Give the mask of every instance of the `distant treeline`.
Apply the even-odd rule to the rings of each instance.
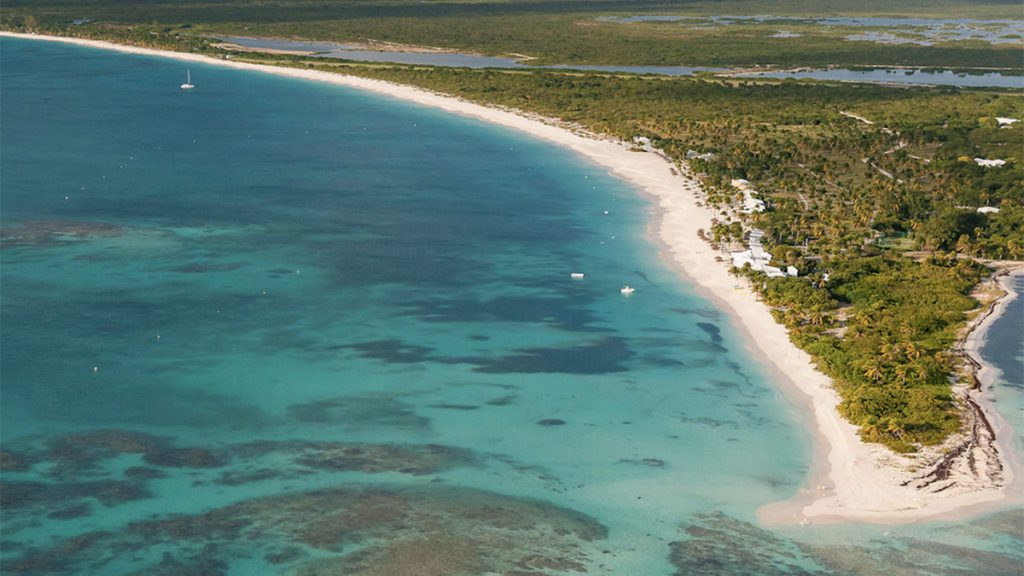
[[[696,16],[723,12],[769,14],[806,14],[811,7],[796,0],[773,2],[690,2],[606,0],[522,0],[470,2],[418,2],[410,0],[284,0],[273,2],[242,0],[183,2],[137,0],[11,0],[0,14],[0,25],[9,29],[37,29],[65,34],[86,34],[73,28],[133,26],[155,33],[174,28],[192,35],[221,34],[291,37],[333,42],[381,42],[437,47],[492,55],[521,54],[535,58],[535,63],[641,65],[817,67],[838,66],[904,66],[1023,69],[1019,43],[994,45],[978,41],[944,42],[937,46],[850,41],[845,37],[868,30],[862,27],[823,26],[807,21],[767,22],[749,21],[721,26],[692,26],[677,22],[637,22],[626,24],[599,20],[599,16],[672,13]],[[843,1],[829,4],[829,13],[933,15],[941,11],[933,2],[912,2],[895,9],[886,3]],[[946,2],[946,14],[1020,16],[1002,3]],[[794,37],[776,37],[780,26],[798,34]]]

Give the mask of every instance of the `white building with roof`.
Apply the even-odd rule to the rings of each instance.
[[[759,193],[747,179],[731,179],[731,185],[739,190],[743,193],[743,203],[740,211],[745,214],[748,214],[764,212],[766,207],[765,202],[757,197]]]
[[[650,152],[654,151],[654,147],[652,141],[647,137],[641,136],[637,136],[633,138],[634,144],[638,147],[645,151]]]
[[[689,149],[686,154],[686,159],[697,159],[707,161],[713,160],[717,158],[716,154],[708,152],[709,153],[700,153],[693,149]]]
[[[764,234],[760,229],[754,229],[749,236],[749,249],[742,251],[734,252],[730,254],[734,267],[741,268],[748,264],[754,270],[762,272],[771,277],[796,276],[799,270],[789,265],[785,271],[778,267],[771,266],[772,255],[763,248],[762,242]]]
[[[974,158],[974,160],[979,166],[986,167],[1000,167],[1006,164],[1006,161],[1001,159],[992,159]]]

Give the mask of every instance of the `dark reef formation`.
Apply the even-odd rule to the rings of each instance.
[[[258,553],[278,573],[304,576],[344,574],[354,576],[452,576],[494,573],[526,576],[585,571],[588,560],[585,543],[606,538],[606,528],[587,516],[538,501],[508,497],[480,490],[438,486],[416,487],[341,486],[329,489],[248,500],[204,513],[131,523],[118,532],[96,532],[58,541],[53,547],[23,550],[16,560],[5,556],[3,570],[7,574],[80,574],[103,569],[115,558],[128,551],[171,549],[137,569],[137,574],[225,574],[232,561]]]
[[[720,513],[699,514],[684,528],[688,538],[670,544],[670,560],[677,569],[676,575],[731,576],[742,574],[755,574],[763,576],[814,576],[867,575],[904,576],[1002,576],[1024,573],[1024,556],[1018,546],[1024,538],[1024,511],[1016,510],[996,514],[970,524],[971,529],[984,531],[989,539],[1005,539],[1006,550],[985,550],[901,536],[895,530],[883,540],[874,540],[861,545],[845,544],[827,545],[806,543],[790,539]]]
[[[22,222],[17,225],[6,227],[0,234],[0,248],[10,248],[20,246],[57,246],[99,237],[113,237],[123,235],[124,229],[120,226],[112,224],[93,222],[80,222],[56,220]]]
[[[177,470],[222,470],[214,483],[230,486],[279,478],[290,478],[317,472],[358,472],[369,474],[392,472],[415,476],[427,475],[458,467],[476,465],[476,456],[470,451],[436,444],[412,445],[311,441],[257,441],[208,447],[177,447],[170,439],[134,431],[108,429],[69,434],[36,444],[27,444],[17,452],[5,451],[0,459],[4,474],[0,479],[0,503],[4,510],[5,528],[9,530],[42,515],[52,519],[71,519],[88,515],[95,501],[106,507],[151,497],[150,482],[167,476]],[[144,465],[130,465],[117,474],[105,468],[106,461],[122,455],[137,455]],[[11,479],[11,472],[20,473]]]

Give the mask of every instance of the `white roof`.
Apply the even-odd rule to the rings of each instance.
[[[974,158],[974,160],[979,166],[988,167],[1000,167],[1006,164],[1006,161],[1001,159],[992,159]]]
[[[749,251],[754,259],[763,259],[767,261],[771,261],[771,254],[767,252],[759,245],[755,246],[753,245]]]
[[[762,212],[765,210],[765,203],[761,200],[750,198],[744,199],[743,207],[741,211],[745,213]]]

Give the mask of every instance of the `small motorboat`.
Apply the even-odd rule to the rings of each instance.
[[[627,285],[623,285],[625,286],[619,290],[622,295],[628,296],[634,293],[635,292],[635,288],[633,288]]]

